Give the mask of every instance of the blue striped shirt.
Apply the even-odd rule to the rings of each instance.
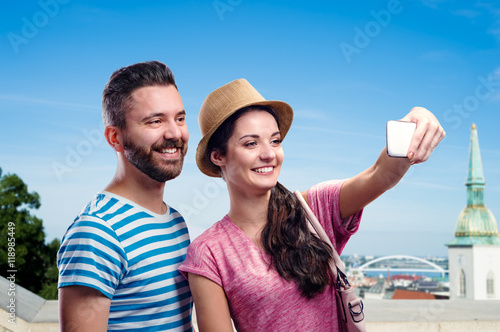
[[[108,192],[101,192],[86,206],[68,229],[63,239],[58,255],[59,287],[77,285],[95,288],[111,299],[108,330],[129,331],[192,331],[191,318],[192,300],[187,281],[178,271],[178,267],[183,261],[190,241],[187,227],[183,218],[175,209],[168,207],[166,215],[158,215],[128,200]]]

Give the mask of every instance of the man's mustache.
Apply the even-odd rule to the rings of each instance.
[[[182,140],[166,140],[163,142],[154,144],[152,147],[155,151],[156,150],[171,148],[183,148],[185,144],[184,143]]]

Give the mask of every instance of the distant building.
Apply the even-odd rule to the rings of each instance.
[[[455,238],[447,244],[449,253],[450,299],[461,298],[478,300],[495,299],[500,299],[500,240],[496,220],[490,210],[486,208],[484,198],[485,179],[484,179],[476,126],[473,123],[471,135],[468,174],[466,183],[467,205],[458,218],[455,231]]]
[[[385,297],[386,299],[399,300],[420,300],[424,299],[431,300],[435,300],[436,296],[434,294],[418,291],[407,290],[401,289],[395,289],[391,291],[386,293]]]

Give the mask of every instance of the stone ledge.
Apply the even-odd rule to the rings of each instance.
[[[491,332],[500,332],[500,301],[496,300],[398,300],[385,300],[365,299],[365,311],[368,331],[373,332],[401,331],[424,332],[468,332],[472,331]],[[4,308],[0,308],[0,331],[25,332],[59,332],[58,315],[58,301],[45,301],[30,323],[17,316],[15,325],[7,322],[8,314]]]

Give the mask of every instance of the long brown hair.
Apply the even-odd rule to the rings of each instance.
[[[311,234],[307,226],[306,214],[295,195],[278,182],[271,192],[268,208],[267,222],[261,234],[261,242],[266,252],[271,258],[271,263],[283,279],[295,281],[303,296],[310,298],[319,293],[323,292],[325,288],[330,282],[329,262],[332,258],[332,248],[326,243],[317,237]],[[273,115],[279,127],[279,122],[273,110],[269,107],[260,105],[246,107],[236,112],[231,116],[217,129],[208,142],[207,150],[208,161],[212,151],[216,151],[223,156],[227,154],[227,143],[234,130],[235,122],[245,113],[252,110],[265,111]]]

